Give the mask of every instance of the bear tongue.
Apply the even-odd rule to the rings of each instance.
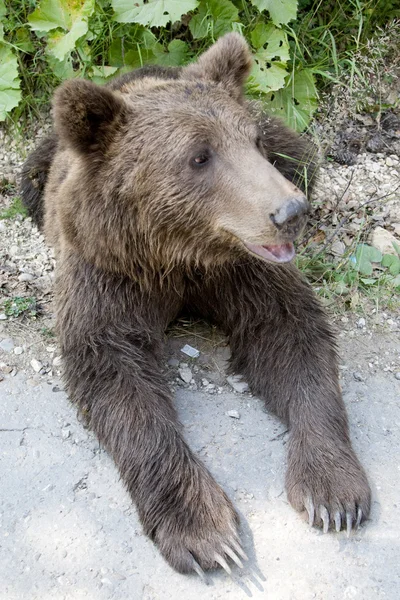
[[[249,243],[245,243],[246,247],[253,253],[271,262],[284,263],[288,262],[294,258],[295,252],[293,243],[288,243],[280,245],[257,245]]]

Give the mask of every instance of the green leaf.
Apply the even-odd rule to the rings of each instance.
[[[392,240],[392,244],[398,255],[400,256],[400,246],[397,242],[393,241]]]
[[[389,254],[384,254],[382,258],[382,259],[381,263],[383,267],[389,267],[394,263],[400,260],[396,256]]]
[[[374,285],[377,281],[377,279],[373,278],[360,278],[361,282],[365,284],[366,285]]]
[[[8,112],[9,112],[15,107],[16,107],[21,99],[20,83],[18,75],[18,66],[17,59],[9,47],[2,44],[0,47],[0,120],[4,120]]]
[[[254,63],[247,83],[247,87],[250,93],[254,93],[261,92],[266,94],[272,91],[281,89],[284,85],[286,77],[288,74],[283,63],[273,62],[268,64],[257,55],[253,55]]]
[[[382,263],[381,263],[383,267],[388,267],[391,274],[391,275],[396,276],[400,273],[400,261],[399,257],[395,255],[385,254],[382,259]]]
[[[396,288],[400,288],[400,275],[398,275],[393,279],[392,283]]]
[[[187,60],[188,56],[188,45],[181,40],[173,40],[168,46],[168,51],[166,52],[161,44],[157,44],[153,50],[155,55],[157,64],[168,66],[178,66],[182,64]]]
[[[194,39],[202,39],[206,37],[208,33],[210,26],[211,22],[211,18],[207,8],[206,2],[202,2],[199,8],[199,12],[192,17],[189,23],[189,29]]]
[[[123,37],[119,37],[115,38],[109,48],[108,61],[111,66],[119,67],[123,67],[127,65],[136,68],[150,62],[154,57],[153,50],[157,43],[156,38],[152,32],[140,25],[136,25],[136,31],[129,41]]]
[[[5,16],[7,11],[4,0],[0,0],[0,19],[4,17]]]
[[[18,47],[21,51],[28,53],[33,53],[35,49],[32,41],[30,36],[30,32],[24,27],[20,27],[15,30],[15,37],[13,40],[13,44]]]
[[[199,3],[198,0],[149,0],[145,4],[143,0],[112,0],[112,6],[115,12],[115,21],[123,23],[138,23],[152,27],[164,27],[167,23],[179,21],[181,16],[197,8]]]
[[[118,69],[117,67],[113,67],[104,65],[105,66],[93,66],[90,78],[93,83],[99,84],[103,84],[111,77],[115,74]]]
[[[278,25],[281,24],[286,24],[290,21],[296,18],[297,10],[297,0],[251,0],[251,2],[260,12],[267,10],[269,13],[274,24]]]
[[[357,247],[356,256],[357,260],[360,259],[367,260],[371,262],[375,262],[380,263],[382,260],[382,253],[377,249],[367,244],[361,244]]]
[[[257,55],[266,61],[270,60],[274,58],[279,58],[281,62],[285,62],[290,59],[289,50],[289,46],[287,36],[285,32],[271,25],[266,25],[263,23],[258,23],[250,35],[253,46],[258,50]]]
[[[56,58],[60,61],[64,59],[66,55],[74,49],[78,40],[88,32],[88,24],[86,20],[81,20],[74,23],[70,31],[66,34],[60,30],[56,30],[49,33],[47,37],[48,42],[47,47],[48,51]]]
[[[283,89],[269,94],[265,101],[266,110],[272,114],[281,117],[290,127],[299,131],[303,131],[307,126],[313,114],[317,107],[317,92],[314,81],[313,74],[311,69],[304,69],[295,72],[291,75],[287,86]]]
[[[65,57],[62,61],[58,60],[53,55],[48,55],[47,62],[55,76],[62,81],[75,77],[79,76],[81,73],[80,69],[75,71],[74,70],[72,60],[70,55]]]
[[[190,31],[195,39],[201,39],[207,36],[210,30],[214,39],[215,39],[233,30],[233,23],[239,22],[238,10],[230,0],[202,0],[199,6],[199,10],[190,21],[189,26]]]
[[[28,20],[33,30],[43,32],[51,32],[48,36],[48,51],[59,60],[63,60],[67,53],[74,49],[77,41],[88,32],[88,18],[93,14],[95,7],[95,0],[42,0],[36,10],[29,16]]]

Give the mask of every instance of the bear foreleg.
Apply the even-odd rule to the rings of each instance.
[[[310,287],[294,266],[269,264],[259,260],[250,258],[227,266],[193,285],[191,303],[198,314],[212,319],[224,329],[229,336],[232,355],[232,370],[243,375],[253,392],[265,400],[267,407],[284,421],[290,429],[286,483],[288,498],[297,511],[307,511],[310,523],[322,526],[325,532],[330,528],[350,530],[368,516],[370,509],[370,488],[364,471],[351,446],[346,412],[339,385],[335,341],[323,310]]]
[[[238,517],[229,499],[204,466],[192,453],[182,435],[168,385],[161,372],[163,331],[166,323],[177,310],[180,300],[171,292],[152,291],[147,298],[129,279],[113,277],[97,270],[71,254],[59,261],[59,280],[56,286],[58,298],[58,328],[63,361],[64,378],[71,399],[85,416],[89,426],[112,456],[138,511],[145,533],[152,539],[171,566],[182,573],[222,566],[227,568],[228,556],[240,563],[239,555],[243,555],[237,536]]]

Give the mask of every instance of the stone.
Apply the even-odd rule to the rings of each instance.
[[[168,365],[174,367],[178,367],[180,363],[180,361],[178,359],[172,358],[168,360]]]
[[[384,254],[389,254],[398,255],[394,247],[392,241],[400,245],[400,240],[393,235],[392,233],[381,227],[376,227],[372,234],[372,245],[379,250]]]
[[[182,380],[186,383],[190,383],[191,382],[193,378],[192,371],[187,367],[183,367],[178,370],[179,375]]]
[[[240,375],[235,375],[227,377],[227,381],[231,386],[233,389],[239,393],[243,393],[248,391],[249,387],[247,383],[248,382],[242,381],[242,376]]]
[[[354,372],[353,374],[354,380],[362,382],[366,380],[360,372]]]
[[[18,280],[21,282],[29,282],[33,280],[34,278],[34,276],[32,274],[23,272],[18,276]]]
[[[0,343],[0,347],[3,351],[7,352],[11,352],[14,348],[14,343],[12,339],[10,338],[5,338],[7,339],[3,339]]]
[[[231,410],[226,413],[230,418],[239,419],[240,419],[240,413],[236,410]]]
[[[43,366],[41,362],[35,359],[32,359],[30,363],[33,369],[36,373],[39,373]]]
[[[395,374],[395,378],[398,380],[400,380],[400,372],[396,372]]]
[[[62,363],[62,357],[60,356],[56,356],[53,360],[52,364],[57,367],[61,365]]]
[[[21,347],[15,347],[14,350],[14,354],[19,355],[21,355],[23,352],[23,348]]]

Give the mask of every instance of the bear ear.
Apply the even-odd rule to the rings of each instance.
[[[219,83],[236,99],[241,98],[243,91],[243,85],[250,71],[252,64],[252,57],[248,46],[244,38],[239,33],[229,33],[221,38],[203,54],[200,57],[197,62],[185,68],[185,77],[192,79],[200,78]]]
[[[55,129],[62,140],[80,153],[104,152],[107,148],[116,131],[123,120],[126,110],[126,105],[122,99],[108,89],[84,80],[71,80],[66,82],[56,90],[53,102]]]

